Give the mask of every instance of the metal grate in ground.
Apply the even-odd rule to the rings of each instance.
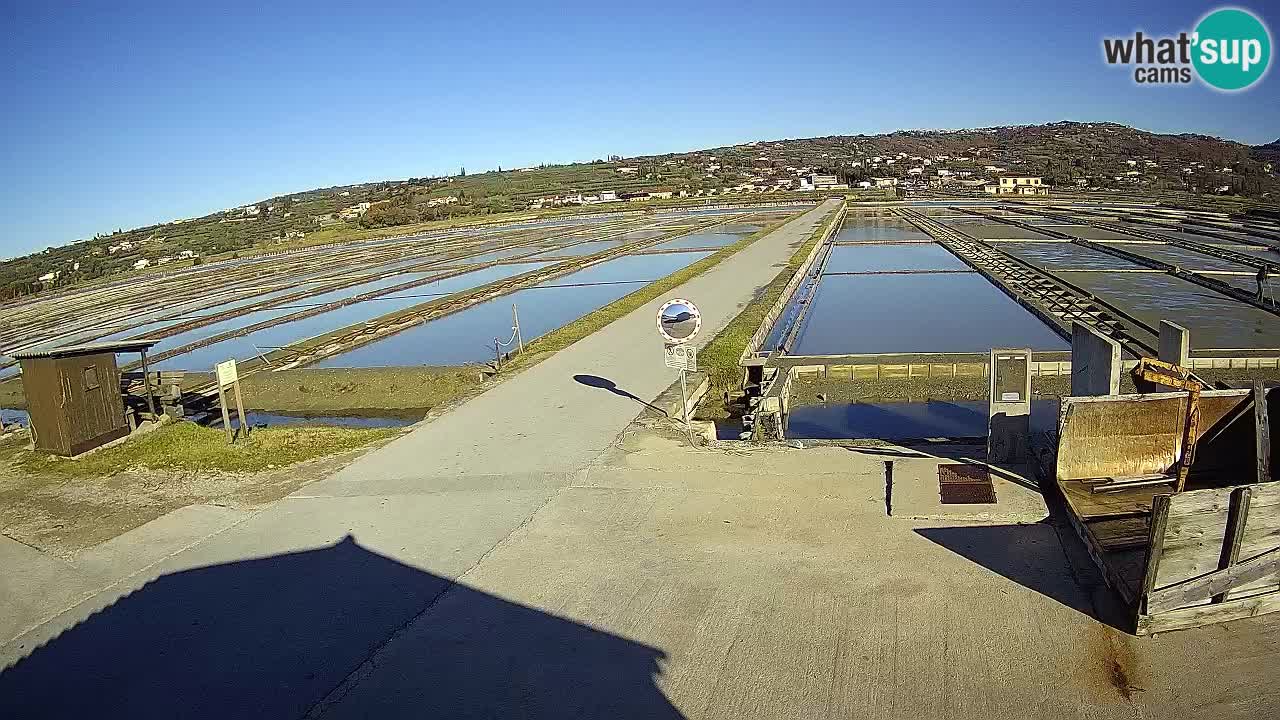
[[[983,466],[967,464],[944,464],[938,466],[938,478],[941,504],[994,504],[996,499],[989,469]]]

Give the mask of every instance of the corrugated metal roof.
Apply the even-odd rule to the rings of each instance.
[[[19,360],[26,359],[53,358],[107,352],[138,352],[149,349],[160,341],[139,339],[114,342],[92,343],[63,346],[44,346],[12,353],[12,357]]]

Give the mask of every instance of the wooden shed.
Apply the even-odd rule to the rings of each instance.
[[[21,362],[23,385],[36,447],[64,456],[76,455],[127,435],[130,431],[120,387],[120,373],[116,360],[116,352],[140,352],[145,366],[145,352],[157,342],[153,340],[128,341],[41,348],[14,353],[14,357]]]

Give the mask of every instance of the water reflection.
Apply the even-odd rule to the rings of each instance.
[[[414,327],[392,336],[318,363],[317,367],[369,367],[425,365],[452,365],[490,361],[494,356],[493,341],[495,336],[510,337],[512,304],[518,307],[523,339],[527,342],[553,330],[710,254],[705,252],[625,256],[517,292],[480,303],[465,310]]]
[[[798,439],[867,439],[900,440],[939,438],[968,438],[985,437],[987,433],[988,406],[986,401],[929,400],[922,402],[856,402],[844,404],[794,406],[788,416],[787,437]],[[1033,433],[1050,430],[1055,426],[1059,402],[1055,399],[1032,400],[1031,428]]]
[[[1093,294],[1101,297],[1152,326],[1157,326],[1160,320],[1172,317],[1189,330],[1193,349],[1208,349],[1273,348],[1280,347],[1280,325],[1274,316],[1265,310],[1247,305],[1216,292],[1166,274],[1157,273],[1125,274],[1087,272],[1072,274],[1071,281]]]
[[[545,266],[550,263],[541,262],[492,266],[339,308],[317,315],[261,329],[243,336],[230,338],[157,363],[156,369],[206,369],[227,358],[247,359],[280,347],[325,334],[344,327],[364,322],[454,293],[463,291]],[[318,303],[324,300],[316,299],[307,301]]]
[[[1067,242],[1014,242],[996,242],[996,248],[1038,266],[1051,270],[1058,269],[1139,270],[1144,268],[1127,260]]]
[[[901,243],[897,244],[871,244],[852,246],[835,246],[822,272],[874,272],[904,270],[945,270],[950,269],[967,270],[968,266],[941,245],[934,243]]]
[[[1067,349],[1067,343],[1051,329],[976,273],[895,275],[826,276],[819,285],[792,353],[798,355],[831,355],[861,353],[922,352],[987,352],[993,347],[1028,347],[1038,350]]]
[[[875,218],[852,219],[837,233],[833,240],[838,243],[845,242],[928,241],[933,239],[905,221]]]

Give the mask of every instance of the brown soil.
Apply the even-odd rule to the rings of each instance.
[[[12,462],[0,468],[0,533],[25,544],[65,558],[135,528],[179,508],[193,504],[210,504],[252,510],[284,497],[309,482],[332,474],[365,451],[359,450],[258,473],[244,474],[201,471],[163,471],[131,469],[105,477],[78,477],[28,472]],[[9,457],[29,441],[24,432],[0,440],[0,450]]]

